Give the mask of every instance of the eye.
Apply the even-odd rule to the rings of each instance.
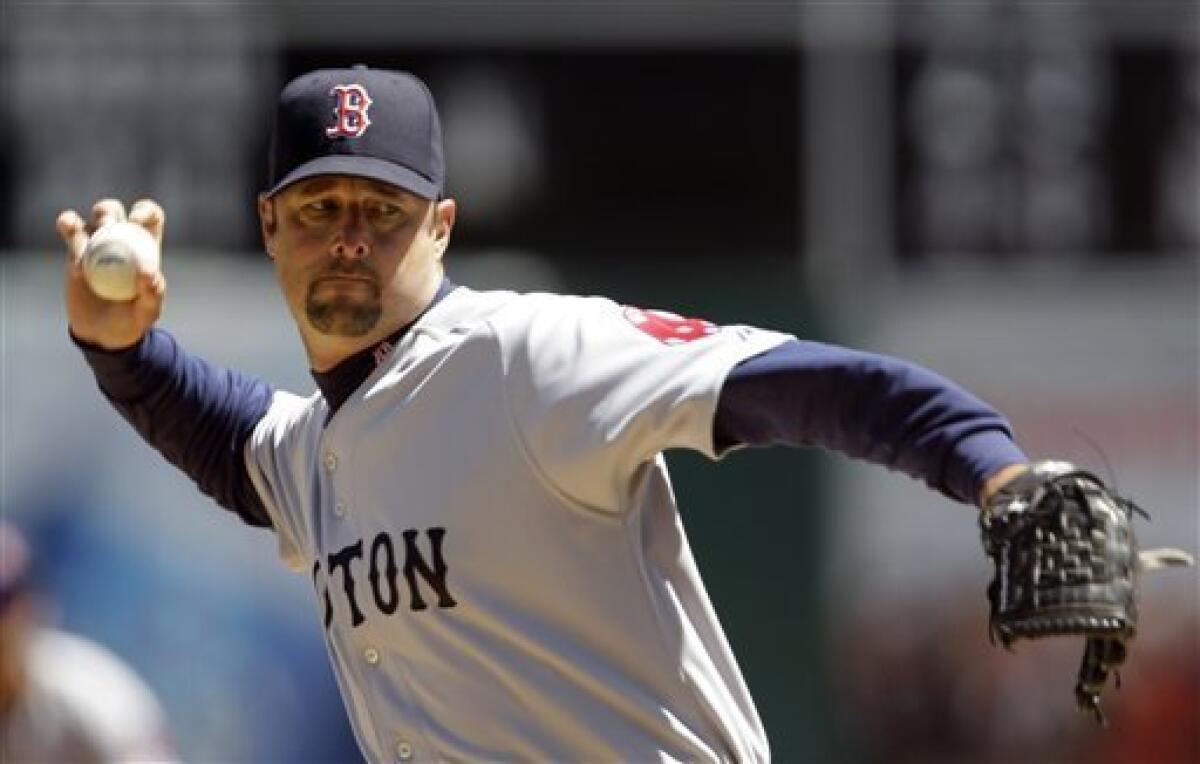
[[[403,215],[403,209],[398,205],[387,202],[377,202],[372,205],[370,209],[375,215],[384,218],[395,218]]]
[[[408,212],[399,204],[381,199],[368,203],[365,207],[367,214],[376,225],[384,226],[390,229],[404,225],[408,218]]]
[[[332,200],[324,198],[317,198],[303,204],[301,209],[305,212],[311,214],[323,214],[331,212],[336,209],[336,205]]]

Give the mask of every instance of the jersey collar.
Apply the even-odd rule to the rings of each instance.
[[[312,375],[329,407],[326,422],[372,373],[417,321],[457,287],[449,279],[444,278],[433,298],[423,311],[410,322],[376,344],[349,357],[325,372],[311,371]]]

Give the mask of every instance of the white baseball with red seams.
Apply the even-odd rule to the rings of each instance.
[[[89,241],[83,257],[84,276],[92,291],[101,298],[112,301],[127,301],[133,299],[137,290],[137,277],[139,272],[156,273],[160,265],[160,249],[152,234],[140,225],[126,221],[114,221],[102,227],[93,234]]]

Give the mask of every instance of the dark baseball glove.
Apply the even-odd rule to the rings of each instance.
[[[993,494],[981,515],[983,547],[995,565],[995,577],[988,588],[991,636],[1009,648],[1019,639],[1061,635],[1086,637],[1086,644],[1075,690],[1077,705],[1104,723],[1098,699],[1109,674],[1120,668],[1137,627],[1137,581],[1140,570],[1194,563],[1189,555],[1173,548],[1139,552],[1132,522],[1134,514],[1147,515],[1131,501],[1112,492],[1098,477],[1067,462],[1039,461]]]

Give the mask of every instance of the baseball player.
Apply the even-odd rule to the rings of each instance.
[[[40,602],[31,572],[34,567],[31,551],[19,529],[0,518],[0,762],[59,762],[178,761],[171,744],[166,718],[157,698],[133,670],[103,646],[83,637],[56,629],[42,622]]]
[[[723,326],[592,297],[476,291],[447,280],[442,264],[455,222],[456,202],[446,197],[439,116],[428,88],[411,74],[358,67],[310,72],[287,84],[277,101],[268,186],[257,201],[263,240],[310,363],[317,390],[303,397],[188,354],[157,322],[166,286],[160,274],[143,274],[137,297],[126,303],[103,302],[88,291],[79,264],[90,230],[126,215],[162,241],[164,212],[155,202],[99,201],[87,221],[71,210],[57,220],[68,254],[65,297],[70,331],[108,400],[154,447],[245,523],[274,530],[283,562],[311,579],[319,622],[357,740],[369,760],[767,760],[767,737],[689,551],[662,455],[667,448],[692,448],[714,459],[743,446],[815,444],[904,471],[959,502],[982,505],[1028,465],[1003,416],[950,381],[910,363],[746,326]]]

